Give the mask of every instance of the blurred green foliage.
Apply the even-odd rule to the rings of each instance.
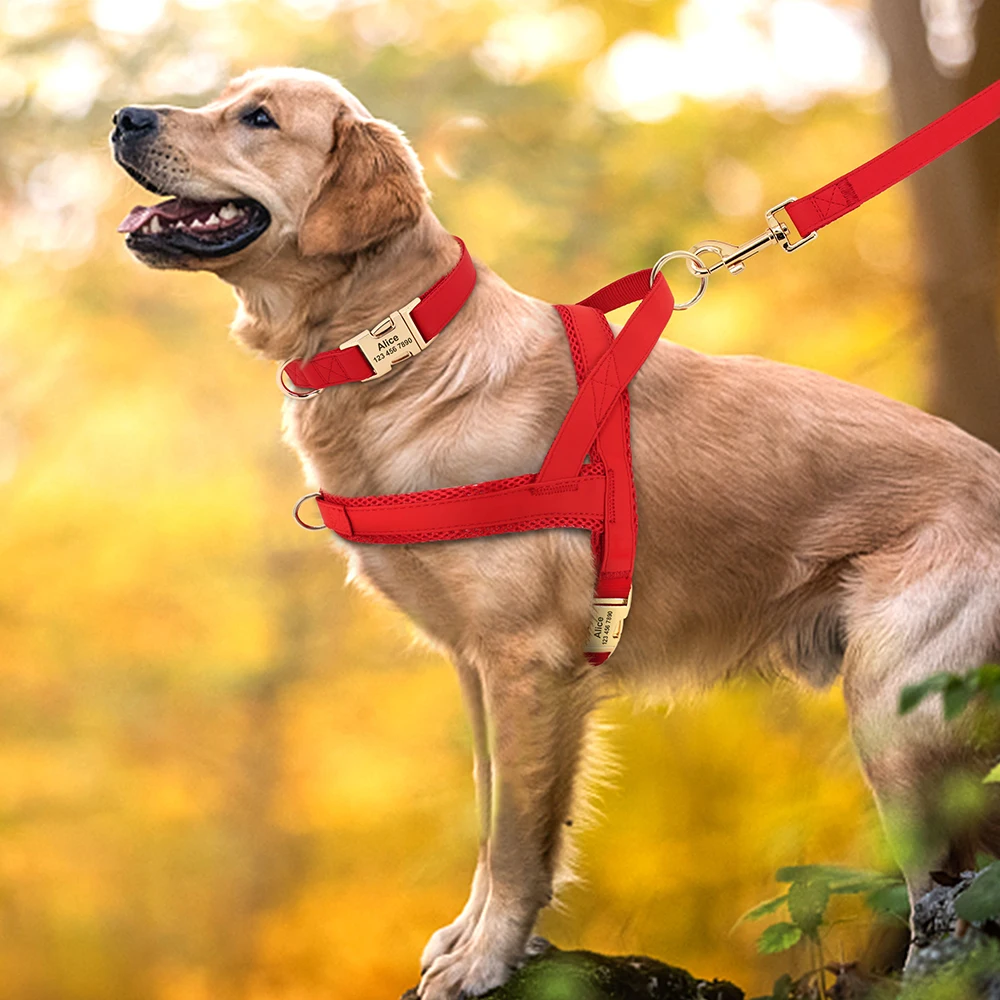
[[[813,864],[780,868],[776,874],[776,881],[790,885],[786,892],[757,905],[743,915],[738,923],[771,915],[785,905],[791,920],[776,923],[766,928],[758,939],[758,950],[764,954],[772,954],[788,950],[804,938],[817,945],[820,939],[820,929],[825,926],[828,907],[832,896],[865,894],[867,903],[877,912],[892,912],[906,921],[909,911],[908,903],[899,911],[898,889],[902,887],[905,901],[905,890],[900,877],[877,872],[857,871],[837,866]]]
[[[993,701],[1000,701],[1000,666],[993,664],[985,664],[968,671],[963,675],[946,672],[937,673],[921,682],[904,687],[900,695],[899,714],[906,714],[912,711],[926,698],[935,693],[942,694],[942,708],[945,719],[950,720],[962,713],[976,696],[980,694]]]

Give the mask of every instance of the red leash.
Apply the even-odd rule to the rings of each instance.
[[[930,162],[974,135],[1000,117],[1000,81],[997,81],[934,121],[861,166],[789,205],[787,213],[800,233],[817,231],[909,176]]]
[[[690,307],[702,296],[710,275],[723,267],[736,274],[748,259],[773,241],[790,253],[816,237],[817,232],[1000,118],[1000,80],[892,148],[802,199],[789,199],[765,213],[768,231],[740,246],[712,240],[663,256],[651,270],[638,271],[615,281],[574,306],[556,306],[567,333],[579,390],[538,472],[461,487],[383,496],[348,497],[319,492],[300,498],[293,515],[300,525],[317,531],[327,527],[349,542],[401,544],[460,539],[548,528],[590,529],[597,576],[591,630],[585,649],[590,662],[603,663],[617,645],[630,604],[637,524],[630,444],[628,385],[658,340],[673,311]],[[463,242],[458,264],[421,296],[334,350],[321,353],[306,363],[296,358],[279,367],[278,384],[292,398],[306,399],[328,386],[382,377],[398,362],[421,352],[458,313],[475,286],[476,271]],[[677,305],[659,271],[668,260],[683,257],[701,282],[697,295]],[[616,338],[604,314],[634,301],[640,302]],[[324,524],[311,526],[299,518],[300,505],[313,497],[317,502]],[[785,210],[801,236],[795,241],[775,213]],[[708,252],[720,258],[710,266],[703,259]]]
[[[819,230],[912,174],[1000,118],[1000,81],[996,81],[958,106],[884,152],[804,197],[787,199],[765,213],[768,230],[760,236],[740,246],[717,241],[706,241],[695,245],[691,252],[698,260],[690,262],[691,270],[702,279],[698,294],[684,306],[693,304],[704,292],[708,276],[724,266],[734,274],[743,269],[745,260],[773,241],[790,253],[815,238]],[[789,229],[774,216],[783,208],[801,235],[797,242],[789,239]],[[708,265],[699,258],[708,251],[720,257],[716,264]],[[681,251],[677,255],[691,257],[687,252]]]

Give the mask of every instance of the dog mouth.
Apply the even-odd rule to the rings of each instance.
[[[135,206],[118,227],[118,231],[127,234],[126,245],[137,253],[157,253],[172,256],[215,258],[227,256],[245,248],[264,233],[270,223],[270,215],[264,206],[249,197],[220,201],[200,201],[176,196],[154,206]]]

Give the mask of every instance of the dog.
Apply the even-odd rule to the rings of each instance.
[[[567,826],[579,801],[595,706],[611,690],[702,688],[741,672],[775,665],[818,687],[842,677],[852,734],[865,776],[891,829],[920,832],[896,841],[912,900],[929,888],[931,871],[966,867],[979,846],[1000,853],[997,800],[961,829],[941,814],[940,793],[956,767],[980,775],[1000,754],[1000,725],[973,724],[971,712],[945,724],[937,705],[899,716],[899,689],[941,670],[962,671],[1000,658],[1000,454],[942,419],[825,375],[752,357],[710,357],[661,340],[629,387],[639,526],[633,604],[619,649],[599,667],[584,657],[595,577],[589,532],[563,528],[415,545],[342,545],[352,574],[392,600],[455,665],[472,727],[480,833],[478,861],[468,901],[455,921],[433,934],[422,956],[421,1000],[478,995],[506,980],[565,869]],[[276,362],[332,349],[421,293],[455,265],[460,249],[431,211],[418,159],[398,128],[375,117],[339,83],[314,71],[284,68],[249,71],[202,108],[126,107],[116,113],[111,141],[115,160],[142,186],[171,200],[132,212],[123,224],[130,252],[150,267],[212,271],[234,288],[239,301],[232,331],[247,347]],[[312,486],[343,495],[391,494],[479,482],[537,471],[577,389],[564,329],[554,306],[517,292],[478,261],[476,288],[434,345],[380,378],[285,402],[284,428]]]

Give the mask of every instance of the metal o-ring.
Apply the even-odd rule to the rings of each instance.
[[[309,389],[303,392],[298,392],[289,387],[285,380],[285,374],[287,366],[292,362],[287,360],[284,364],[280,365],[277,371],[277,384],[281,390],[287,397],[295,399],[307,399],[318,394],[321,390],[317,388]]]
[[[699,289],[691,299],[682,303],[675,303],[674,309],[678,311],[688,309],[699,301],[707,288],[708,278],[708,269],[702,260],[694,253],[684,250],[679,250],[665,254],[656,262],[651,270],[650,279],[650,288],[657,275],[666,263],[674,259],[684,259],[698,268],[694,273],[699,279]]]
[[[313,525],[306,522],[299,516],[299,511],[303,503],[311,499],[317,499],[322,495],[318,492],[314,492],[305,495],[299,499],[294,508],[293,513],[294,520],[303,528],[314,531],[319,530],[324,530],[326,527],[325,523],[318,525]]]

